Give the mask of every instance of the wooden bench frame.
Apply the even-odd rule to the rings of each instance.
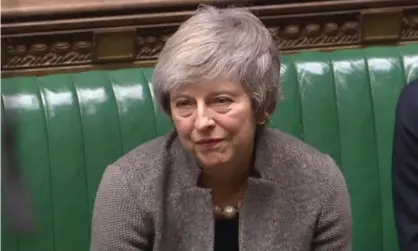
[[[2,9],[1,41],[2,45],[2,53],[1,70],[4,77],[29,74],[34,75],[80,71],[91,69],[102,69],[153,65],[167,38],[175,31],[179,24],[193,14],[199,3],[205,2],[223,7],[233,5],[246,6],[262,20],[271,31],[283,53],[290,53],[306,50],[331,50],[347,48],[357,48],[373,45],[395,45],[418,42],[418,0],[342,0],[309,2],[286,4],[268,4],[275,1],[225,1],[135,0],[114,1],[106,4],[98,0],[87,5],[73,4],[69,6],[61,5],[44,7],[40,6],[24,7],[15,6]]]

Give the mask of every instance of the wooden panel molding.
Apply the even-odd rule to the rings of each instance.
[[[200,1],[176,1],[172,0],[148,1],[135,0],[124,1],[126,6],[130,3],[130,8],[122,8],[113,1],[105,1],[93,11],[92,3],[100,0],[91,0],[83,12],[78,4],[72,9],[59,9],[60,6],[45,8],[43,13],[42,8],[17,11],[17,7],[2,9],[2,75],[14,75],[28,71],[42,72],[66,69],[106,67],[110,65],[138,65],[155,63],[160,51],[169,37],[176,31],[178,25],[193,14]],[[272,33],[282,53],[290,53],[306,50],[331,50],[385,44],[395,45],[418,42],[418,0],[366,0],[362,1],[352,0],[334,1],[292,1],[299,3],[268,4],[273,1],[221,1],[205,1],[222,7],[246,6],[262,20]],[[56,12],[53,16],[50,12],[52,8]],[[112,3],[106,7],[105,2]]]

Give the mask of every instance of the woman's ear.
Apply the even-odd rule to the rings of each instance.
[[[263,113],[258,116],[257,123],[260,125],[262,125],[269,121],[270,114],[267,112],[265,112]]]
[[[271,115],[275,112],[276,108],[276,102],[273,103],[269,106],[268,106],[264,115],[267,119],[270,118]]]

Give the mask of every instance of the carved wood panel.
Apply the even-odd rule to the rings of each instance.
[[[155,62],[166,41],[176,30],[179,24],[193,14],[193,11],[166,11],[139,14],[115,13],[103,16],[94,16],[71,18],[64,17],[53,19],[22,21],[11,21],[2,24],[2,70],[7,73],[15,73],[25,70],[42,70],[60,67],[85,66],[89,67],[124,63],[138,64]],[[324,50],[385,44],[394,44],[418,42],[418,2],[401,0],[397,1],[375,0],[376,7],[369,1],[354,1],[350,6],[349,1],[322,1],[316,4],[258,5],[248,6],[265,24],[271,32],[278,46],[283,53],[305,50]],[[375,26],[383,23],[387,26],[383,28]]]

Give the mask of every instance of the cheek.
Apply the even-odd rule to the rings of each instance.
[[[191,120],[189,119],[175,119],[174,117],[173,122],[175,127],[178,134],[184,138],[189,138],[193,130],[193,124]]]
[[[247,122],[239,119],[237,118],[225,117],[219,120],[219,125],[224,129],[230,133],[234,135],[239,134],[239,133],[243,128]]]
[[[247,109],[238,109],[225,115],[219,120],[220,124],[222,124],[222,127],[235,134],[237,134],[243,131],[247,131],[251,129],[255,123],[254,119],[253,118],[252,113],[250,108],[245,108]]]

